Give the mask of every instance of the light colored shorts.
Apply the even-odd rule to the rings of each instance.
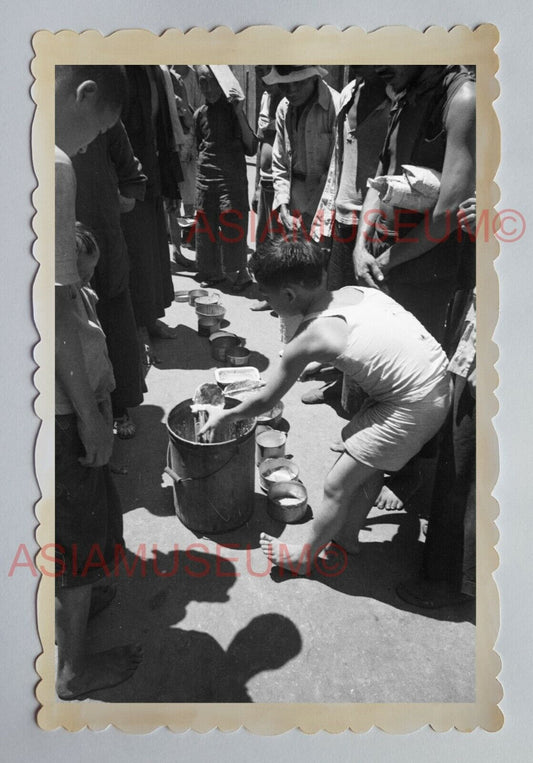
[[[452,394],[452,382],[449,374],[429,394],[420,401],[399,403],[395,402],[380,402],[370,399],[366,400],[358,412],[342,431],[342,436],[346,452],[355,459],[368,466],[388,472],[398,471],[437,433],[444,423],[450,406]]]

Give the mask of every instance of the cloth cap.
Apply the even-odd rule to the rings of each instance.
[[[328,74],[328,70],[323,67],[315,65],[309,66],[273,66],[269,74],[262,78],[264,83],[267,85],[281,84],[301,81],[316,76],[323,78]]]

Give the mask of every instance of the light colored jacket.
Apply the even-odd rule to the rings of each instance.
[[[320,79],[318,85],[318,96],[306,116],[306,127],[305,160],[307,168],[313,168],[313,173],[318,179],[316,196],[317,200],[316,209],[320,208],[322,194],[325,186],[335,141],[335,122],[339,104],[339,93]],[[291,144],[288,126],[288,117],[290,105],[287,99],[283,98],[278,106],[276,114],[276,134],[272,154],[272,171],[274,190],[273,210],[279,208],[281,204],[289,205],[291,197],[292,167],[293,148]]]

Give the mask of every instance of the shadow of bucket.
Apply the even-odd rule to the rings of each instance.
[[[231,430],[221,432],[221,441],[210,443],[198,443],[194,441],[194,417],[190,409],[193,400],[189,399],[178,404],[169,414],[167,424],[169,441],[165,471],[172,479],[176,514],[183,524],[193,531],[203,533],[223,533],[234,529],[245,523],[252,514],[254,502],[255,465],[254,461],[255,449],[254,431],[256,423],[254,418],[230,425]],[[228,400],[229,408],[239,403]]]

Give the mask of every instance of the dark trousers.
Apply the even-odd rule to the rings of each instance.
[[[335,221],[332,239],[331,252],[328,263],[327,270],[327,288],[330,290],[336,290],[348,285],[354,285],[356,281],[353,260],[353,253],[357,232],[357,224],[350,225]]]
[[[272,183],[267,181],[262,181],[260,185],[260,191],[258,203],[256,229],[255,235],[256,245],[256,251],[261,252],[261,248],[267,242],[272,239],[273,222],[271,218],[272,210],[272,206],[274,199],[274,191]]]
[[[139,405],[143,400],[144,383],[138,342],[136,322],[129,289],[127,288],[118,295],[109,299],[101,298],[97,303],[97,314],[105,334],[108,352],[115,376],[116,388],[111,394],[111,398],[114,415],[122,415],[123,409]]]
[[[443,429],[424,553],[423,569],[426,579],[434,581],[447,581],[458,590],[471,595],[475,594],[476,551],[475,488],[475,461],[476,449],[475,426],[475,402],[465,378],[454,377],[455,383],[452,410]]]
[[[214,192],[206,192],[202,196],[196,215],[195,229],[196,239],[196,259],[198,272],[207,278],[219,278],[228,273],[237,273],[246,266],[247,254],[248,210],[245,202],[232,204],[231,200],[221,198]]]

